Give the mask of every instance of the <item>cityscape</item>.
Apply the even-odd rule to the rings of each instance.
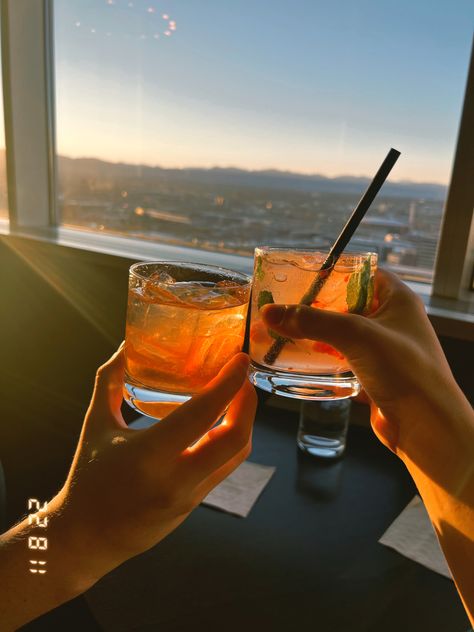
[[[334,241],[366,187],[368,179],[351,177],[329,178],[274,171],[247,171],[239,169],[166,169],[141,165],[116,164],[96,159],[76,159],[58,157],[58,193],[62,224],[98,231],[112,232],[144,239],[225,252],[252,255],[256,245],[307,247],[311,249],[326,249]],[[432,275],[446,189],[443,185],[433,184],[387,182],[351,241],[351,246],[357,250],[378,252],[380,262],[393,268],[410,280],[430,281]]]

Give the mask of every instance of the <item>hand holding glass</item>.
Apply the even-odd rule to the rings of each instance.
[[[319,270],[326,257],[325,253],[293,249],[263,248],[256,248],[250,334],[250,380],[261,389],[288,397],[311,400],[340,399],[357,395],[360,386],[345,357],[338,350],[323,342],[303,339],[283,339],[265,325],[260,314],[261,307],[269,303],[298,304],[308,293]],[[369,313],[373,294],[373,277],[376,269],[377,255],[372,253],[343,253],[327,277],[319,292],[306,303],[319,309],[341,312]]]
[[[191,263],[175,262],[136,263],[130,269],[125,351],[126,366],[124,396],[127,402],[139,412],[159,419],[165,416],[204,387],[208,382],[214,378],[227,361],[242,349],[251,284],[251,280],[248,276],[222,268]]]

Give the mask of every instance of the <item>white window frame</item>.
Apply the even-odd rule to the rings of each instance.
[[[3,85],[9,209],[10,222],[1,223],[0,232],[47,240],[76,248],[139,259],[165,258],[218,264],[249,272],[251,268],[251,258],[157,243],[77,229],[63,228],[58,223],[56,185],[54,59],[53,0],[1,0]],[[416,285],[415,289],[426,297],[429,311],[443,330],[442,321],[461,319],[466,327],[474,323],[472,281],[474,261],[474,223],[473,218],[474,194],[474,59],[473,48],[451,179],[443,219],[432,285]]]

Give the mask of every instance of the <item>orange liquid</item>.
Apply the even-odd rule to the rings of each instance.
[[[292,373],[313,375],[322,374],[340,374],[351,370],[345,357],[338,350],[323,342],[305,339],[297,339],[286,343],[273,365],[266,364],[264,358],[275,340],[261,318],[258,303],[259,296],[262,291],[271,293],[274,303],[297,304],[310,286],[322,261],[311,261],[311,253],[305,255],[290,253],[272,253],[260,255],[260,264],[256,260],[251,315],[250,340],[250,355],[253,361],[263,366]],[[338,264],[330,274],[326,282],[312,304],[315,308],[339,312],[349,312],[346,297],[347,287],[351,273],[357,271],[357,267]]]
[[[126,380],[142,388],[180,394],[192,394],[200,391],[219,371],[228,360],[241,350],[243,342],[248,301],[225,307],[207,308],[206,303],[166,302],[166,292],[156,292],[155,297],[137,288],[130,290],[127,317],[125,356],[126,360]]]

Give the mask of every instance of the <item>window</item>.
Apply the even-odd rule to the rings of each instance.
[[[8,219],[8,203],[7,188],[6,165],[5,138],[4,116],[3,99],[3,92],[1,89],[0,94],[0,219]],[[0,86],[1,84],[1,62],[0,64]]]
[[[390,144],[404,153],[356,236],[355,247],[379,250],[380,258],[410,279],[429,280],[434,273],[433,283],[416,286],[423,295],[468,300],[474,249],[472,157],[473,140],[474,58],[467,74],[472,6],[463,0],[453,10],[447,2],[391,3],[366,0],[356,4],[343,0],[335,4],[262,0],[255,7],[247,0],[232,4],[203,0],[198,6],[189,0],[171,5],[172,0],[129,1],[117,0],[1,0],[2,60],[8,171],[10,225],[0,221],[0,233],[21,234],[87,250],[135,258],[186,258],[248,270],[254,243],[292,243],[319,248],[326,246],[335,236],[383,156]],[[447,183],[450,188],[438,237]],[[436,268],[431,265],[437,246]]]
[[[453,11],[452,2],[382,2],[375,0],[309,3],[291,0],[227,3],[212,1],[175,3],[170,0],[56,0],[55,5],[55,32],[58,192],[60,220],[66,225],[213,250],[251,254],[256,244],[289,244],[325,248],[333,241],[390,145],[402,150],[402,156],[353,241],[355,247],[378,251],[381,260],[412,279],[431,281],[462,103],[471,41],[472,3],[462,0]]]

